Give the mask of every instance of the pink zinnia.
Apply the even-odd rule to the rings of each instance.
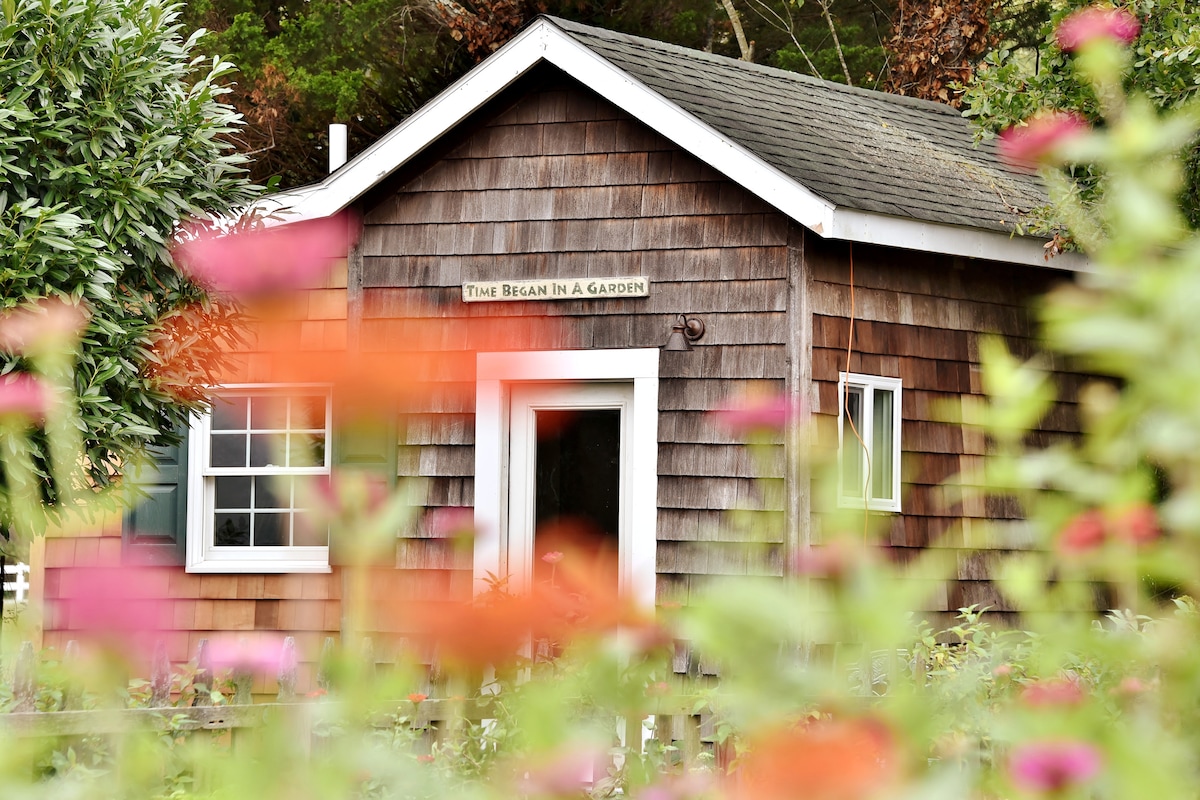
[[[1058,46],[1065,52],[1072,52],[1094,41],[1104,39],[1114,41],[1123,45],[1129,45],[1136,39],[1140,31],[1140,22],[1127,9],[1109,8],[1094,6],[1076,12],[1068,16],[1060,23],[1055,35]]]
[[[1102,765],[1101,753],[1096,747],[1086,742],[1067,740],[1047,740],[1019,745],[1013,749],[1009,762],[1009,771],[1014,784],[1025,790],[1043,792],[1060,792],[1069,787],[1086,782],[1098,774]]]
[[[1002,159],[1011,166],[1026,167],[1032,164],[1047,163],[1053,159],[1061,146],[1085,134],[1089,129],[1085,119],[1073,112],[1054,111],[1037,115],[1018,125],[1008,128],[999,135],[998,152]]]
[[[1106,521],[1099,510],[1092,509],[1084,512],[1071,519],[1060,533],[1057,542],[1057,549],[1064,555],[1080,555],[1097,549],[1103,544],[1107,536]]]
[[[0,416],[15,415],[37,420],[44,418],[50,401],[50,393],[46,385],[38,378],[27,373],[11,373],[0,378]]]
[[[0,318],[0,350],[23,354],[64,346],[73,346],[81,330],[87,321],[87,314],[82,307],[70,304],[58,298],[45,298],[7,311]]]
[[[280,670],[283,654],[283,637],[273,634],[259,634],[252,638],[244,636],[218,635],[210,639],[207,652],[211,667],[216,670],[225,670],[244,671],[259,675],[276,675]]]
[[[1021,699],[1024,703],[1032,707],[1071,706],[1082,704],[1087,696],[1077,680],[1065,678],[1053,678],[1027,684],[1022,690]]]
[[[1140,503],[1124,510],[1116,520],[1115,525],[1116,531],[1121,537],[1134,544],[1147,544],[1156,540],[1161,536],[1161,531],[1157,513],[1154,507],[1144,503]]]
[[[119,658],[149,658],[154,640],[169,626],[171,602],[166,596],[167,580],[164,570],[148,567],[103,567],[92,564],[77,564],[75,568],[63,571],[60,594],[56,604],[62,615],[62,627],[71,632],[71,636],[85,638]]]
[[[174,259],[182,271],[202,286],[221,292],[252,295],[270,294],[308,287],[326,274],[336,260],[345,258],[353,237],[351,230],[357,225],[347,214],[291,223],[270,228],[226,233],[204,230],[188,230],[174,247]]]
[[[739,435],[756,432],[780,431],[784,429],[798,417],[801,410],[796,403],[783,394],[753,394],[736,399],[728,405],[714,412],[714,419],[725,428]]]
[[[474,510],[470,507],[440,507],[429,510],[426,516],[425,527],[431,535],[437,538],[456,538],[473,535],[475,531],[474,524]]]
[[[541,558],[542,561],[548,564],[556,564],[562,561],[564,554],[558,551],[552,551],[544,554]]]

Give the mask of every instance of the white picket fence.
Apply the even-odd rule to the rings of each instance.
[[[2,587],[6,597],[11,595],[12,599],[17,603],[22,603],[26,602],[30,588],[29,578],[30,568],[28,564],[18,562],[4,565],[4,579]]]

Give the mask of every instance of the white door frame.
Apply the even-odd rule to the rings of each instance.
[[[477,356],[474,517],[477,533],[474,549],[474,591],[484,591],[488,572],[501,577],[510,572],[509,553],[532,553],[532,525],[525,525],[524,532],[510,531],[508,499],[510,487],[510,423],[514,385],[530,383],[569,384],[575,382],[604,382],[632,385],[631,400],[623,413],[622,472],[620,585],[632,600],[649,609],[654,607],[656,583],[658,407],[658,348],[482,353]],[[573,407],[602,407],[576,403]]]

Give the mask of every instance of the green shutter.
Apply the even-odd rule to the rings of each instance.
[[[365,414],[353,407],[339,406],[335,403],[333,426],[333,447],[331,458],[335,473],[339,468],[374,473],[384,478],[389,489],[394,489],[397,479],[398,431],[396,414],[389,414],[381,419],[379,413]],[[330,563],[335,565],[345,563],[339,544],[335,536],[330,542]]]
[[[135,507],[127,513],[123,521],[123,552],[126,560],[147,563],[181,565],[185,563],[187,519],[187,431],[179,445],[150,448],[152,462],[134,471],[130,479],[142,492]]]
[[[394,486],[397,475],[398,430],[394,414],[382,420],[375,416],[365,417],[350,413],[345,408],[335,409],[332,463],[337,467],[375,472],[386,478],[389,486]],[[342,418],[338,420],[338,411],[342,411]]]

